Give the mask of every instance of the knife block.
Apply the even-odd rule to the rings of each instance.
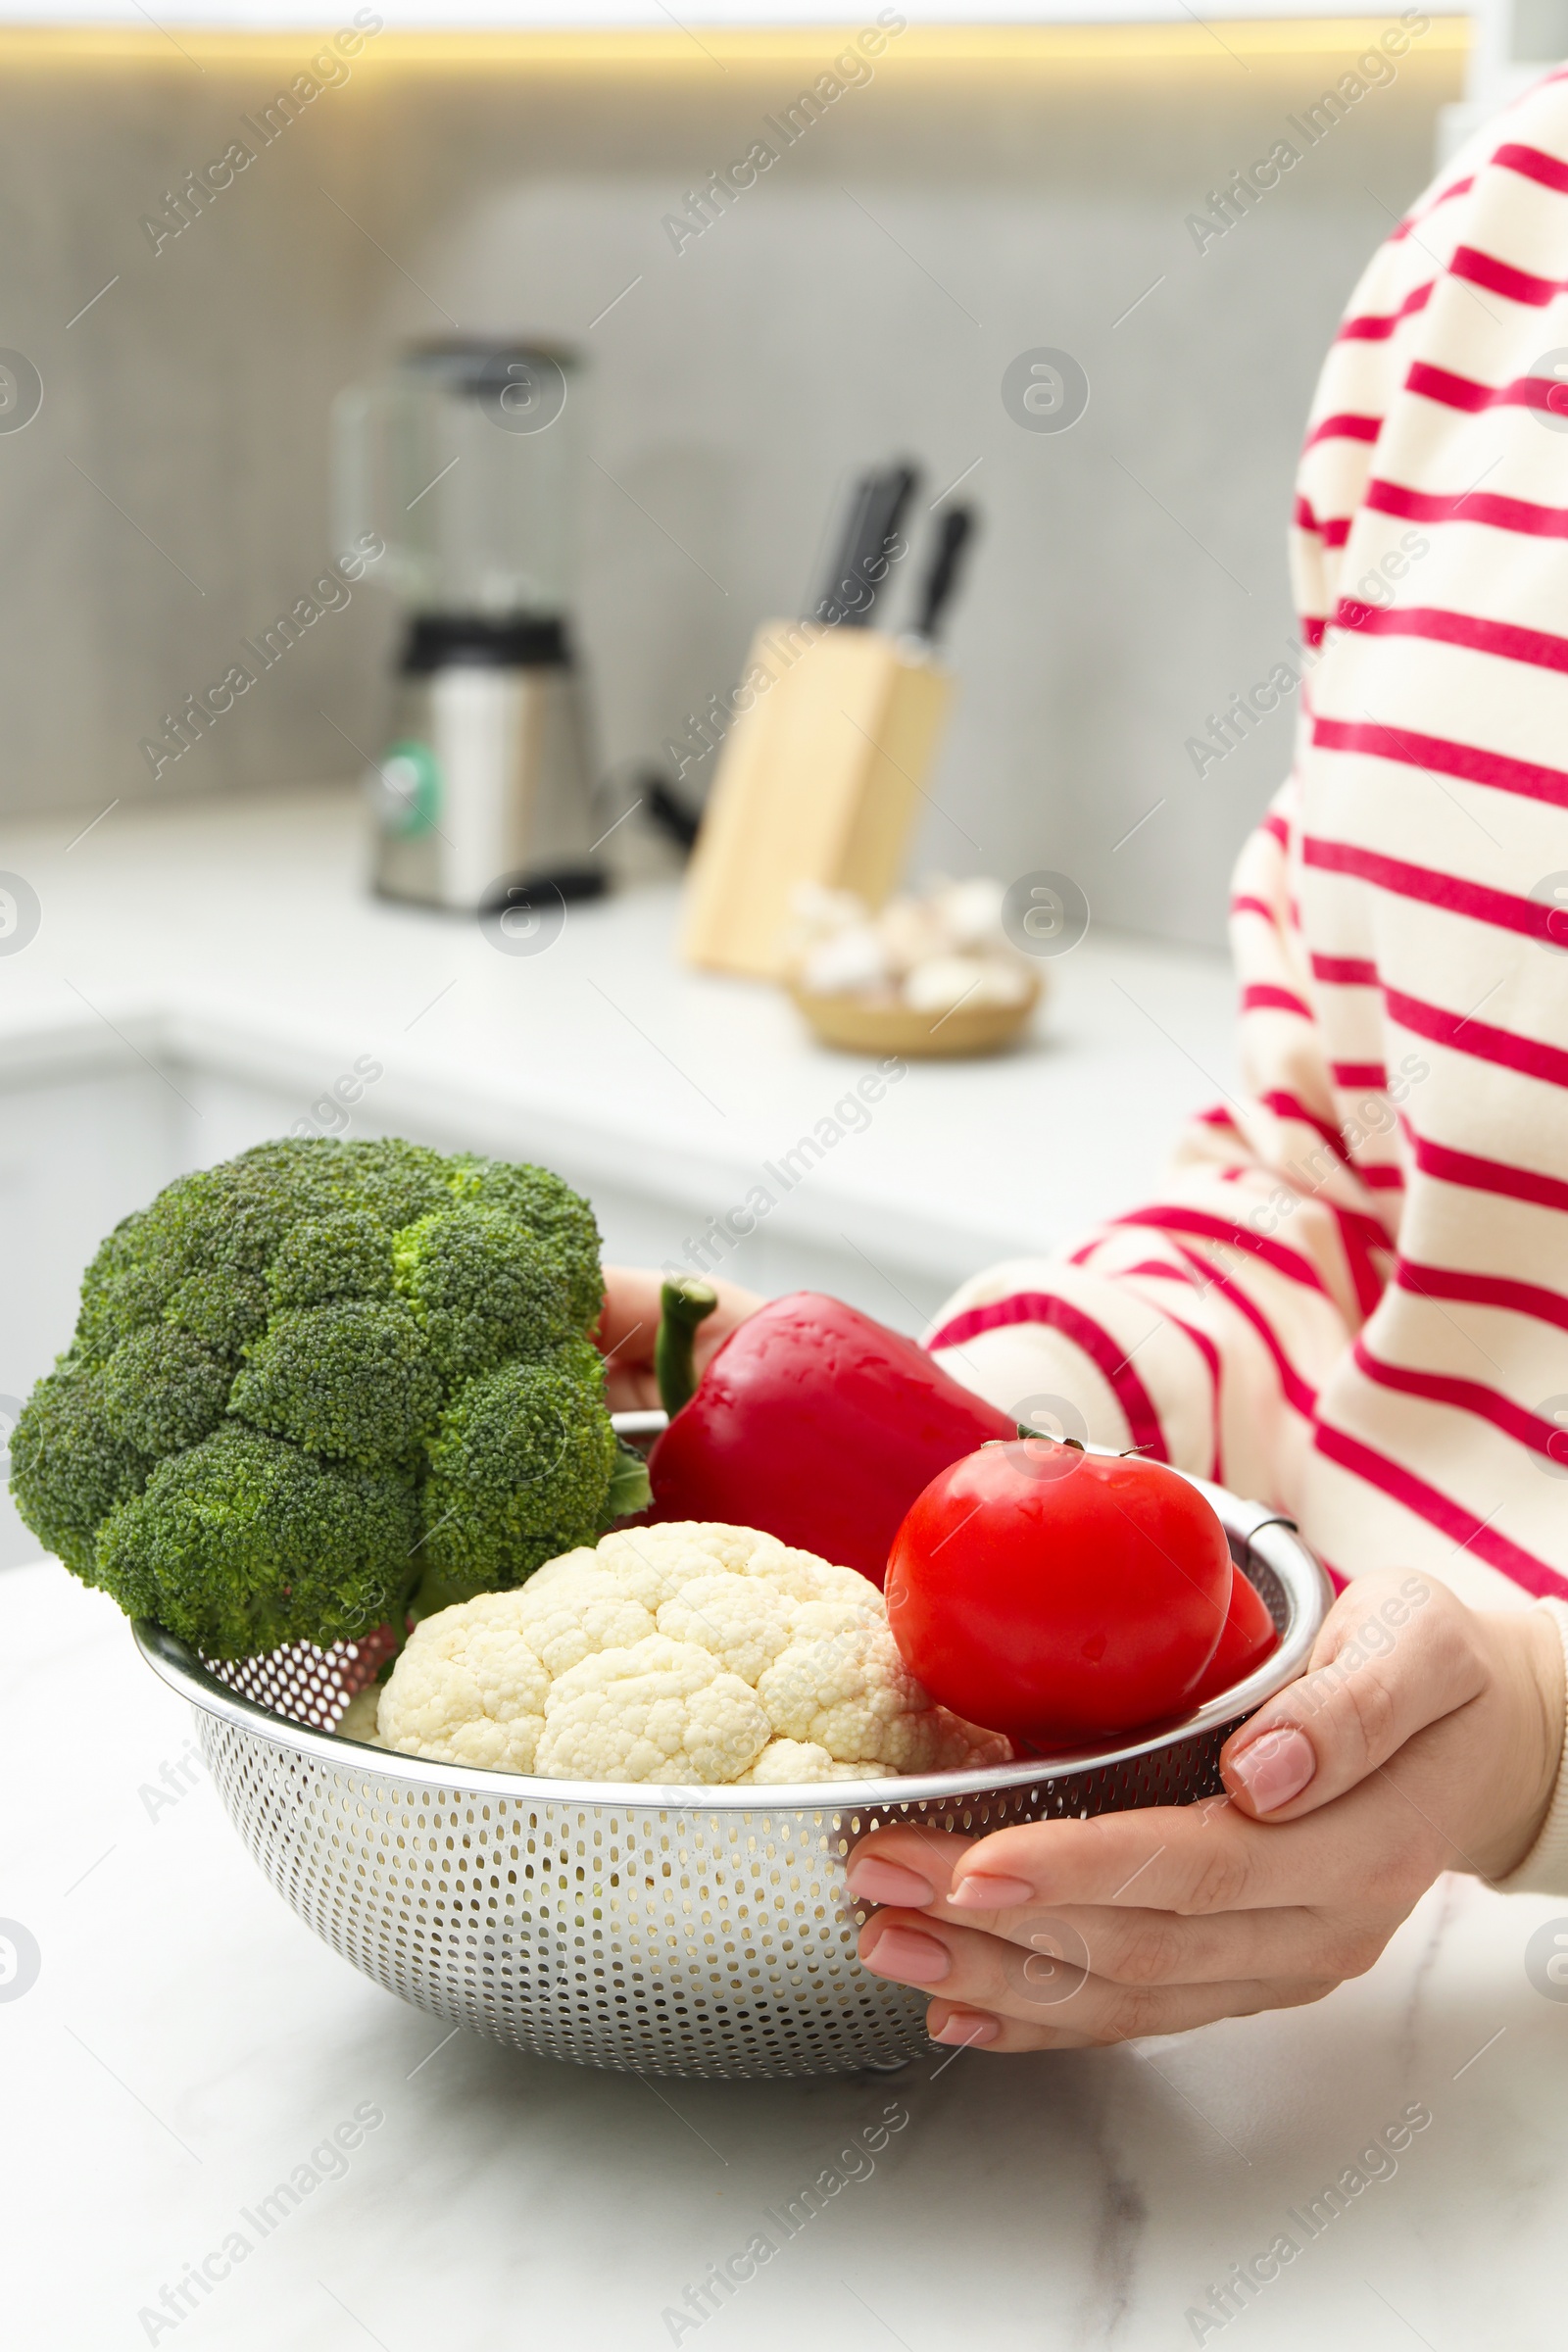
[[[773,981],[784,975],[783,945],[795,890],[802,882],[854,891],[874,908],[882,905],[902,876],[911,830],[952,700],[953,676],[879,631],[781,621],[763,624],[753,643],[739,693],[753,698],[731,723],[688,873],[680,953],[692,964]]]

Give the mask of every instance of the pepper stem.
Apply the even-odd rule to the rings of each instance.
[[[694,1361],[694,1339],[698,1325],[717,1307],[717,1297],[712,1285],[696,1276],[683,1276],[663,1283],[661,1299],[662,1312],[655,1349],[655,1368],[662,1403],[671,1420],[689,1400],[698,1384]]]

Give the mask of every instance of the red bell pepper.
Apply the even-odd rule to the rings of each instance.
[[[690,1362],[692,1330],[713,1302],[709,1286],[690,1280],[666,1286],[657,1363],[669,1423],[649,1457],[654,1521],[708,1520],[758,1528],[838,1564],[855,1567],[881,1588],[894,1536],[912,1502],[937,1474],[991,1439],[1013,1440],[1017,1424],[952,1379],[915,1343],[828,1296],[803,1291],[772,1301],[747,1319],[723,1343],[694,1389]]]

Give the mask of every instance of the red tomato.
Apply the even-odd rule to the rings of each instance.
[[[1279,1636],[1260,1594],[1240,1568],[1233,1569],[1229,1608],[1219,1641],[1191,1702],[1196,1706],[1231,1688],[1260,1664],[1278,1645]]]
[[[1045,1752],[1099,1740],[1187,1712],[1221,1634],[1230,1597],[1232,1566],[1224,1530],[1208,1502],[1178,1473],[1135,1455],[1100,1456],[1041,1438],[984,1446],[938,1475],[910,1508],[894,1542],[885,1587],[890,1624],[903,1658],[934,1697],[965,1717]]]

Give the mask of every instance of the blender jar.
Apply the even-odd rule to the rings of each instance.
[[[376,570],[408,608],[392,744],[365,778],[374,817],[374,883],[384,894],[459,909],[514,908],[536,886],[555,900],[598,893],[604,880],[592,858],[592,794],[586,724],[567,618],[577,488],[579,363],[570,351],[539,343],[464,338],[416,345],[380,377],[342,393],[335,408],[335,526],[342,547],[374,533],[386,547]]]

